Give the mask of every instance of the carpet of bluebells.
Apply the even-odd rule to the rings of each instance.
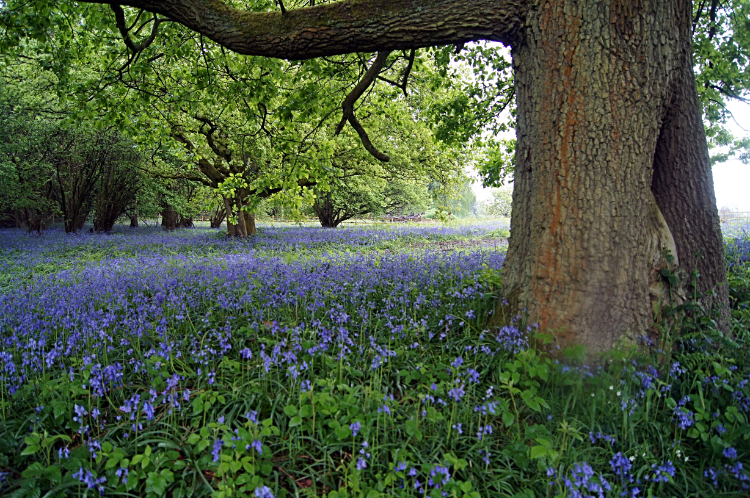
[[[587,365],[579,353],[545,355],[527,345],[535,330],[520,318],[500,329],[486,329],[487,317],[494,312],[508,226],[488,223],[481,225],[321,229],[260,227],[258,236],[245,241],[228,239],[215,230],[197,229],[166,233],[156,229],[119,230],[110,235],[88,234],[72,236],[53,230],[34,236],[15,230],[0,231],[0,494],[17,497],[110,496],[188,496],[463,497],[746,496],[750,491],[750,332],[750,238],[738,233],[727,239],[733,339],[717,334],[713,313],[690,303],[666,310],[656,336]]]

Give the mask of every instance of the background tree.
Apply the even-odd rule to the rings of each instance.
[[[370,214],[378,215],[407,212],[422,212],[431,205],[430,184],[446,193],[464,182],[463,166],[468,152],[457,146],[450,147],[437,140],[426,122],[412,119],[419,113],[426,92],[424,74],[416,76],[413,91],[406,96],[390,93],[383,82],[374,83],[375,90],[382,90],[358,108],[362,125],[368,128],[368,133],[375,139],[388,144],[389,162],[380,161],[357,143],[353,130],[346,130],[336,139],[332,138],[333,150],[325,184],[314,189],[316,197],[312,209],[324,227],[333,227],[350,218]]]
[[[503,217],[511,217],[512,207],[512,187],[500,187],[492,190],[492,197],[487,203],[486,210],[489,215]]]
[[[0,212],[6,213],[15,220],[15,224],[26,227],[31,231],[41,231],[51,220],[57,206],[53,199],[53,171],[50,164],[45,160],[47,139],[51,134],[51,124],[43,120],[38,120],[23,106],[13,102],[3,101],[0,105]]]

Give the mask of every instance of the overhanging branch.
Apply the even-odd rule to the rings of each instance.
[[[368,152],[381,161],[388,162],[390,158],[376,149],[370,140],[366,132],[354,114],[354,104],[370,86],[384,66],[390,52],[379,52],[375,60],[362,79],[347,96],[342,105],[343,116],[335,131],[335,135],[339,135],[348,120],[358,134]]]
[[[180,23],[236,53],[288,59],[303,59],[356,52],[371,52],[397,50],[488,40],[511,44],[523,24],[528,2],[521,0],[478,0],[466,1],[444,0],[348,0],[278,12],[251,12],[230,6],[219,0],[126,0],[111,2],[104,0],[80,0],[86,3],[101,3],[115,6],[124,5],[143,9]]]

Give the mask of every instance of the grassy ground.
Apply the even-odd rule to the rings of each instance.
[[[168,234],[150,229],[73,237],[53,232],[37,238],[9,230],[0,234],[0,492],[12,496],[327,496],[534,497],[573,496],[746,496],[748,492],[750,373],[748,346],[750,315],[750,241],[741,238],[727,241],[735,339],[718,336],[709,311],[668,309],[656,344],[624,347],[590,366],[562,355],[551,356],[526,348],[530,328],[520,321],[502,330],[487,331],[483,325],[495,302],[507,224],[480,225],[384,226],[336,229],[263,227],[253,240],[233,241],[205,228]]]

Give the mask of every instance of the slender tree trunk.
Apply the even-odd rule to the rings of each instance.
[[[530,11],[522,38],[512,47],[518,105],[517,146],[510,243],[503,277],[513,309],[527,311],[531,320],[556,336],[562,347],[583,343],[590,353],[609,349],[620,340],[644,334],[652,319],[649,285],[663,249],[672,246],[681,260],[695,261],[691,253],[695,247],[704,247],[702,288],[708,289],[724,281],[722,244],[705,139],[701,125],[695,85],[691,74],[690,2],[678,0],[653,0],[636,4],[628,1],[562,0],[542,3],[537,11]]]
[[[219,204],[214,211],[214,212],[210,219],[210,228],[219,228],[224,219],[226,218],[227,212],[225,207]]]
[[[249,235],[255,236],[257,232],[255,222],[255,217],[254,213],[244,212],[245,224],[248,236]]]
[[[247,229],[245,215],[243,208],[243,204],[240,196],[236,196],[236,201],[238,208],[238,216],[237,214],[238,223],[237,228],[238,226],[237,235],[241,238],[246,238],[248,234]]]
[[[234,237],[238,236],[237,225],[233,224],[230,220],[232,213],[232,208],[230,200],[226,196],[222,196],[224,201],[226,213],[227,221],[227,235]]]
[[[137,210],[133,212],[133,214],[129,217],[130,221],[130,228],[138,228],[139,226],[138,218],[138,214]]]

